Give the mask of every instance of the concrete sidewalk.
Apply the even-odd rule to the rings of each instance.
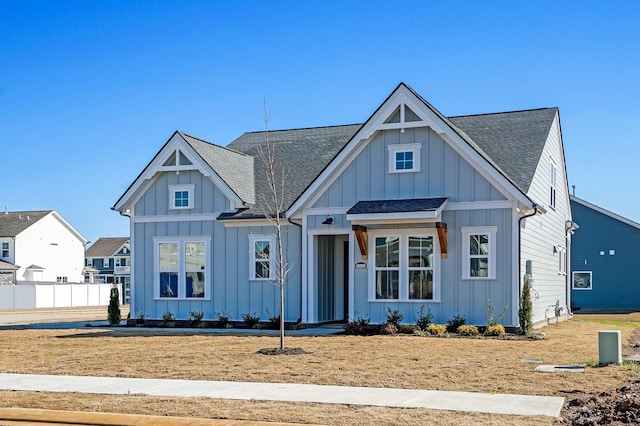
[[[383,388],[351,387],[301,384],[174,380],[152,379],[39,375],[13,374],[0,374],[0,389],[21,391],[73,392],[99,394],[144,394],[153,396],[204,397],[224,399],[323,403],[408,408],[423,408],[437,410],[461,411],[497,414],[558,417],[565,398],[556,397],[422,390]]]

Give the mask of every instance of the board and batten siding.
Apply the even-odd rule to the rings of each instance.
[[[524,274],[527,260],[531,260],[533,272],[532,298],[533,312],[533,323],[541,323],[548,319],[555,320],[555,307],[557,300],[564,309],[563,314],[567,314],[567,276],[559,273],[559,261],[560,249],[554,254],[554,246],[567,248],[565,228],[565,222],[571,219],[571,215],[564,163],[564,156],[560,137],[559,120],[557,114],[552,125],[529,191],[527,195],[545,208],[546,213],[524,219],[521,224],[521,279]],[[557,166],[556,203],[556,208],[550,207],[550,178],[551,160]]]
[[[354,302],[352,316],[368,316],[373,323],[384,323],[387,309],[398,310],[404,315],[403,323],[414,323],[422,304],[432,311],[434,321],[444,323],[457,314],[463,315],[470,324],[484,325],[487,319],[487,301],[496,308],[496,316],[508,305],[504,323],[508,326],[517,325],[517,308],[512,302],[516,288],[513,284],[513,266],[516,261],[512,248],[513,236],[513,210],[509,208],[486,208],[474,210],[449,210],[445,209],[441,218],[448,226],[448,258],[441,260],[440,302],[419,301],[411,302],[369,301],[369,269],[351,269],[353,281],[350,286]],[[321,222],[326,218],[321,209],[347,210],[361,200],[447,197],[449,203],[466,202],[505,201],[506,197],[502,194],[438,135],[429,128],[413,128],[402,133],[398,130],[379,131],[334,180],[324,192],[320,194],[305,217],[307,229],[311,232],[315,229],[327,229]],[[462,227],[470,226],[497,226],[496,243],[496,280],[462,280]],[[388,173],[389,145],[421,143],[420,173]],[[419,229],[431,225],[413,224],[369,226],[369,229]],[[332,228],[351,229],[351,224],[343,213],[335,213]],[[363,260],[356,243],[349,246],[355,262]],[[317,259],[308,259],[313,265],[317,265]],[[311,289],[315,288],[315,283],[311,282]]]
[[[192,215],[215,214],[230,210],[230,202],[209,179],[195,170],[178,174],[170,172],[161,173],[136,204],[133,229],[132,254],[134,264],[132,289],[134,293],[132,311],[133,317],[143,314],[150,319],[160,319],[165,311],[170,311],[175,314],[177,319],[188,319],[190,312],[203,311],[205,320],[216,320],[218,313],[230,313],[232,320],[242,321],[242,314],[258,314],[264,321],[268,320],[267,307],[273,316],[279,313],[279,299],[277,287],[267,282],[249,280],[250,258],[249,236],[274,234],[273,226],[228,227],[212,217],[201,220],[187,217]],[[155,299],[155,256],[154,237],[210,237],[208,257],[211,267],[207,274],[207,299],[182,300]],[[298,227],[288,225],[284,227],[285,245],[290,267],[285,293],[285,321],[296,321],[300,315],[300,231]],[[169,184],[194,184],[194,209],[168,210]]]

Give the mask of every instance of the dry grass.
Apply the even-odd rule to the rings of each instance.
[[[542,341],[517,341],[485,339],[434,338],[410,336],[380,336],[288,337],[287,346],[303,348],[311,354],[291,356],[266,356],[255,353],[261,348],[277,346],[276,337],[239,337],[197,334],[179,335],[166,331],[147,333],[89,330],[0,330],[0,372],[212,380],[301,383],[548,395],[557,395],[569,391],[601,391],[612,387],[634,372],[624,365],[589,369],[584,373],[536,373],[535,365],[521,361],[535,359],[550,364],[571,364],[598,360],[597,332],[603,325],[571,321],[546,327],[547,339]],[[203,417],[342,424],[405,424],[416,423],[445,424],[514,424],[513,417],[443,412],[413,409],[397,409],[304,404],[196,399],[156,398],[141,396],[101,396],[20,392],[0,392],[0,405],[6,407],[47,408]],[[550,419],[517,417],[517,424],[551,424]],[[605,327],[622,330],[625,343],[633,330],[629,327]]]

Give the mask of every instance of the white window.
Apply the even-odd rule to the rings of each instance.
[[[109,268],[110,263],[109,258],[103,258],[103,269]]]
[[[208,256],[210,239],[201,237],[169,238],[154,238],[155,246],[155,298],[198,299],[208,299],[209,275],[209,260]]]
[[[9,258],[10,253],[9,246],[9,242],[2,242],[1,253],[1,257],[4,258]]]
[[[249,247],[250,251],[249,255],[250,263],[250,280],[275,280],[275,260],[274,256],[275,244],[275,238],[270,235],[250,235],[249,238],[250,242]]]
[[[573,271],[573,280],[572,288],[575,290],[592,290],[592,271]]]
[[[122,267],[127,266],[127,258],[116,258],[115,261],[115,266],[118,267]]]
[[[567,253],[566,248],[562,247],[558,247],[558,274],[563,275],[567,275]]]
[[[555,208],[556,205],[557,172],[557,168],[552,159],[550,165],[550,198],[549,203],[550,207]]]
[[[372,232],[370,243],[373,247],[372,256],[369,261],[372,287],[370,293],[370,300],[439,301],[439,248],[437,236],[433,233],[421,229],[419,234],[414,230],[403,230],[398,232],[382,234],[385,231]]]
[[[395,173],[418,172],[420,171],[420,160],[421,144],[402,144],[398,145],[392,145],[388,146],[389,156],[389,173]]]
[[[186,185],[169,185],[169,209],[193,209],[194,205],[193,196],[195,185],[191,184]]]
[[[461,229],[462,233],[462,257],[463,261],[462,268],[462,279],[496,279],[496,235],[497,227],[491,226],[489,227],[464,227]]]
[[[87,258],[86,261],[86,266],[91,267],[93,267],[93,258]]]

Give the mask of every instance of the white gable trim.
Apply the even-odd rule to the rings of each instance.
[[[446,122],[442,119],[436,110],[414,94],[406,85],[400,84],[397,88],[369,119],[324,170],[303,193],[287,212],[288,217],[294,216],[306,206],[313,205],[322,194],[338,177],[366,146],[369,140],[380,130],[391,128],[430,127],[444,139],[452,148],[475,168],[480,174],[497,188],[500,193],[509,199],[513,199],[527,207],[532,206],[532,201],[524,194],[508,179],[481,155]],[[408,106],[422,121],[394,123],[384,123],[395,110],[403,104]]]
[[[185,140],[179,132],[175,132],[172,136],[140,174],[112,209],[123,212],[127,207],[131,208],[144,194],[155,181],[161,172],[173,172],[178,173],[184,170],[197,170],[212,181],[215,186],[230,200],[233,208],[243,205],[243,201],[239,197],[228,185],[200,156]],[[164,166],[165,163],[176,151],[180,151],[192,164],[186,165]]]
[[[58,213],[55,210],[50,213],[51,216],[55,218],[69,231],[85,245],[89,242],[89,241],[72,226]]]

